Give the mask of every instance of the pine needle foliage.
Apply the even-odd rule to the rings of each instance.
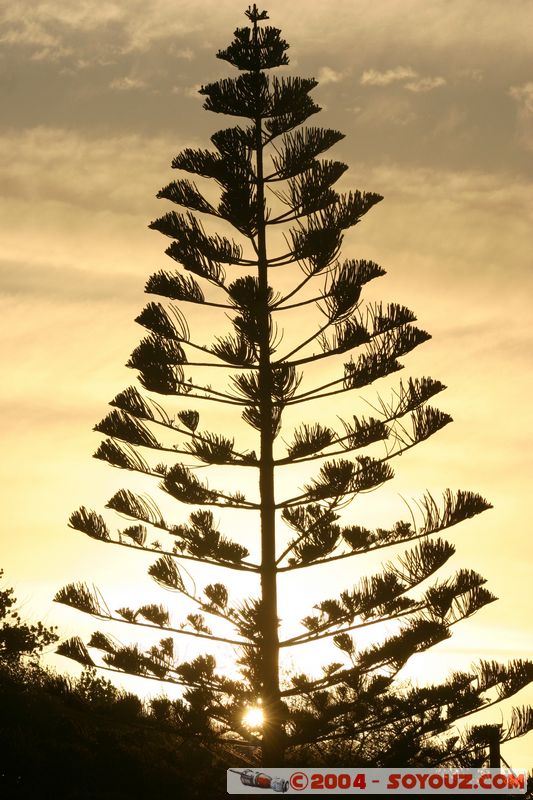
[[[426,404],[446,387],[433,377],[410,378],[374,401],[372,417],[354,414],[324,422],[329,398],[354,400],[354,392],[402,369],[401,358],[430,338],[407,307],[396,303],[362,302],[364,286],[386,274],[382,267],[368,259],[341,259],[344,231],[354,227],[383,198],[375,192],[337,190],[347,165],[320,157],[344,137],[339,131],[304,124],[321,110],[310,95],[317,81],[272,72],[288,64],[287,45],[278,29],[267,25],[268,15],[253,5],[245,11],[248,22],[217,55],[239,73],[201,87],[205,110],[234,117],[236,123],[213,134],[210,149],[185,148],[171,163],[183,175],[162,188],[158,197],[177,206],[149,225],[171,240],[166,252],[177,267],[157,271],[146,281],[146,293],[154,296],[136,319],[148,332],[127,361],[148,394],[129,386],[111,401],[112,410],[95,428],[107,436],[94,455],[113,466],[141,474],[177,511],[192,506],[187,522],[173,520],[153,496],[122,488],[107,502],[108,520],[83,506],[70,517],[70,527],[100,542],[158,554],[147,573],[161,586],[195,607],[180,622],[165,605],[153,603],[111,610],[97,589],[75,582],[58,591],[56,600],[106,621],[156,629],[163,638],[149,648],[122,643],[97,631],[86,646],[76,637],[60,645],[59,653],[86,664],[183,686],[183,733],[268,765],[282,764],[284,757],[315,759],[318,752],[362,766],[385,766],[393,763],[441,765],[466,763],[483,741],[479,727],[459,737],[448,733],[455,722],[521,690],[532,678],[532,664],[521,660],[505,666],[482,661],[471,674],[455,673],[443,684],[411,689],[397,685],[396,676],[411,657],[448,638],[451,626],[495,600],[479,574],[465,568],[440,581],[435,575],[454,553],[454,546],[435,535],[490,508],[490,503],[474,491],[445,489],[440,500],[428,492],[410,503],[408,515],[384,528],[365,528],[357,518],[357,497],[392,479],[394,458],[431,437],[452,421],[449,415]],[[280,620],[290,612],[277,604],[280,574],[305,569],[316,579],[322,565],[410,543],[410,550],[394,554],[377,574],[368,574],[330,598],[319,599],[294,636],[280,636]],[[279,654],[324,639],[336,646],[340,658],[309,674],[287,675],[280,667]],[[226,431],[205,431],[199,426],[203,409],[213,402],[242,416],[258,446],[250,451]],[[203,639],[211,648],[234,647],[238,678],[219,673],[213,652],[184,662],[173,642],[181,636]],[[222,308],[233,326],[230,333],[219,331],[208,344],[194,340],[187,322],[186,309]],[[259,499],[247,498],[241,490],[213,488],[209,467],[222,468],[229,479],[244,468],[258,475]],[[236,601],[226,572],[250,572],[258,582],[256,595]],[[218,506],[243,515],[239,533],[247,531],[247,547],[222,528],[215,512]],[[525,734],[533,725],[531,710],[516,709],[501,741]],[[200,588],[190,576],[195,562],[217,566],[221,579]],[[261,735],[245,728],[243,710],[260,701],[265,717]],[[313,324],[306,335],[299,324],[294,343],[283,335],[293,316],[306,307]],[[292,466],[305,462],[311,474],[292,495],[284,478]],[[356,631],[376,625],[376,643],[361,648]],[[283,421],[294,404],[302,421],[292,432]],[[217,186],[219,202],[203,197],[202,180]],[[320,364],[338,370],[330,382],[319,384]],[[285,244],[275,249],[266,238],[281,230]],[[112,514],[127,517],[128,527],[117,529]],[[211,369],[216,389],[201,378]],[[250,515],[258,517],[258,535],[249,523]],[[164,459],[154,468],[152,450]],[[322,399],[321,422],[315,419]]]

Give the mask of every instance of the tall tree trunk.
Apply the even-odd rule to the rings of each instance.
[[[260,342],[259,381],[261,427],[260,474],[259,481],[261,512],[261,583],[262,605],[261,621],[262,701],[264,718],[262,748],[262,764],[272,766],[281,766],[283,758],[283,728],[279,681],[279,650],[277,596],[277,586],[273,444],[272,368],[270,358],[270,338],[268,280],[266,245],[265,209],[261,118],[256,119],[257,195],[259,214],[257,243],[258,243],[259,318]]]

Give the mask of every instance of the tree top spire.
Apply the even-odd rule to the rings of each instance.
[[[249,6],[245,13],[249,20],[255,24],[259,21],[269,19],[268,14],[266,10],[259,12],[256,4],[254,2],[253,6]]]

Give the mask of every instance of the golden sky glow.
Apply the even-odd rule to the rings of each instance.
[[[350,165],[339,186],[378,192],[386,197],[344,240],[343,255],[377,260],[388,272],[368,289],[366,298],[405,303],[434,338],[405,358],[402,378],[430,375],[450,387],[435,403],[454,417],[455,423],[395,462],[396,479],[344,512],[350,521],[385,527],[406,514],[402,497],[418,497],[426,490],[471,489],[489,498],[495,509],[448,532],[457,550],[450,568],[468,567],[482,573],[500,600],[454,628],[452,639],[415,660],[413,674],[430,678],[482,656],[501,660],[531,656],[531,461],[532,243],[533,70],[530,45],[533,6],[520,0],[431,0],[349,0],[328,3],[272,0],[266,7],[291,45],[289,74],[313,75],[322,82],[312,95],[324,109],[311,123],[341,129],[347,136],[330,154]],[[99,438],[90,429],[106,414],[106,402],[134,381],[134,374],[123,366],[142,333],[133,320],[144,303],[143,286],[149,274],[165,265],[164,240],[145,226],[166,209],[154,194],[173,178],[169,161],[183,146],[207,146],[210,133],[232,122],[202,111],[197,87],[232,70],[214,55],[243,21],[244,2],[122,1],[21,2],[5,8],[1,34],[2,118],[0,133],[2,400],[2,566],[9,584],[15,584],[24,614],[58,625],[69,635],[92,623],[79,614],[51,604],[56,589],[74,579],[97,583],[113,608],[149,597],[174,602],[145,576],[150,559],[91,541],[65,527],[69,513],[82,504],[99,510],[115,490],[138,480],[90,458]],[[346,587],[380,563],[360,558],[283,576],[280,589],[281,613],[288,632],[318,599]],[[224,317],[198,310],[188,318],[207,344],[209,331],[226,332]],[[226,512],[220,527],[248,546],[255,527]],[[504,749],[506,760],[518,767],[530,766],[531,736]],[[333,422],[340,408],[306,409],[306,421]],[[205,410],[205,428],[230,426],[239,414],[214,417],[212,408]],[[395,376],[363,394],[370,401],[399,382]],[[359,397],[343,403],[348,413],[370,413]],[[311,671],[324,660],[310,645],[305,664]],[[285,440],[304,412],[298,405],[298,414],[287,414]],[[201,587],[214,577],[203,565],[194,575]],[[189,658],[197,650],[180,640],[180,655]],[[235,588],[243,594],[255,592],[250,580]],[[292,324],[312,327],[312,317],[291,319]],[[526,690],[517,701],[532,701]]]

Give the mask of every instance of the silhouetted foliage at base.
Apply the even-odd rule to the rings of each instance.
[[[181,800],[223,800],[226,796],[226,769],[241,764],[245,766],[253,754],[249,752],[205,749],[196,737],[186,738],[180,733],[179,702],[163,696],[144,703],[135,695],[120,690],[89,667],[76,679],[58,675],[41,667],[35,660],[0,659],[0,797],[10,800],[44,798],[71,800],[128,800],[175,797]],[[287,766],[369,767],[375,765],[375,753],[364,759],[342,739],[336,744],[303,747],[288,753]],[[372,738],[373,748],[379,748],[382,766],[425,765],[422,742],[414,729],[408,729],[393,741],[380,734]],[[482,763],[473,759],[470,764]]]
[[[58,637],[54,629],[47,628],[40,622],[30,624],[22,622],[20,615],[16,608],[16,600],[13,588],[0,588],[0,662],[8,662],[14,664],[20,661],[24,656],[37,657],[45,647],[57,641]],[[0,570],[0,581],[4,571]]]
[[[164,697],[153,700],[149,706],[134,694],[120,690],[93,669],[85,669],[78,679],[59,675],[43,667],[38,661],[42,652],[58,638],[55,631],[38,622],[31,624],[24,622],[16,608],[16,598],[13,588],[0,588],[0,797],[4,800],[51,798],[55,800],[98,800],[154,797],[205,798],[205,778],[210,775],[216,797],[225,794],[225,767],[217,755],[180,735],[173,717],[173,702]]]
[[[179,735],[144,711],[138,697],[117,695],[114,700],[94,701],[83,697],[79,684],[34,669],[26,674],[23,681],[11,678],[4,669],[0,674],[0,706],[2,710],[0,725],[0,796],[4,798],[45,798],[81,800],[116,798],[206,798],[205,780],[207,776],[218,796],[223,797],[225,790],[225,769],[211,753],[199,747],[197,742],[185,741]]]
[[[162,710],[172,707],[171,700],[161,699],[158,713],[148,712],[136,696],[123,694],[106,682],[102,682],[89,672],[74,680],[55,675],[34,665],[23,676],[20,671],[14,675],[2,664],[0,673],[0,797],[10,800],[125,800],[175,798],[179,800],[224,800],[226,796],[226,768],[240,764],[237,757],[229,758],[227,753],[218,754],[202,748],[196,740],[186,740],[174,729]],[[352,760],[344,742],[337,748],[330,745],[321,752],[312,747],[288,755],[287,766],[369,767],[357,758]],[[398,753],[403,767],[415,755],[419,742],[408,736],[399,746]],[[397,766],[399,762],[393,759],[390,766]]]

